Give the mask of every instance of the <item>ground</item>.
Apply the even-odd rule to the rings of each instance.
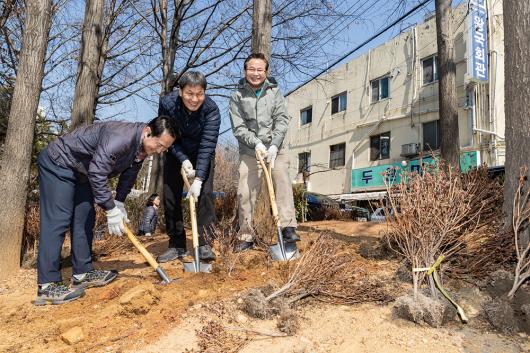
[[[392,314],[392,303],[380,305],[373,303],[339,306],[307,300],[294,308],[299,315],[299,328],[293,336],[284,336],[276,326],[276,318],[265,320],[251,318],[237,308],[245,290],[267,285],[280,286],[284,275],[281,265],[267,261],[265,253],[254,251],[244,256],[236,270],[229,275],[224,270],[216,270],[211,274],[185,274],[179,261],[163,264],[164,269],[175,281],[168,285],[161,285],[155,272],[147,266],[138,252],[124,238],[95,245],[100,255],[96,264],[98,268],[120,270],[119,278],[107,287],[89,289],[86,296],[67,305],[36,307],[31,304],[36,294],[36,269],[22,269],[15,277],[0,283],[0,352],[198,352],[204,332],[223,331],[225,340],[232,340],[232,351],[249,352],[461,352],[519,352],[530,351],[530,344],[526,335],[507,335],[494,333],[478,317],[466,326],[455,322],[441,328],[433,328],[394,318]],[[369,254],[374,249],[385,225],[361,222],[325,221],[304,223],[301,233],[304,239],[303,249],[322,232],[328,231],[336,238]],[[152,239],[141,239],[152,254],[163,252],[167,242],[164,235],[158,235]],[[76,327],[83,336],[81,341],[67,344],[65,334]],[[394,272],[399,263],[395,260],[377,259],[373,261]],[[64,279],[69,278],[69,266],[65,264]],[[229,349],[219,348],[210,352],[225,352]]]

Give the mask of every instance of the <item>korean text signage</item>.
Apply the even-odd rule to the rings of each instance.
[[[466,47],[467,53],[468,63],[467,72],[470,80],[477,82],[486,82],[488,79],[488,68],[487,29],[487,13],[486,0],[469,0],[469,13],[466,20],[467,22],[467,43]]]
[[[391,184],[400,182],[400,175],[402,171],[417,172],[421,173],[422,165],[428,164],[432,164],[434,161],[432,157],[426,157],[420,160],[418,159],[407,161],[407,166],[402,166],[401,162],[357,169],[353,169],[351,182],[352,192],[356,189],[360,189],[378,187],[384,188],[385,184],[385,180]],[[460,166],[462,171],[466,171],[478,165],[478,152],[473,151],[462,153],[460,160]]]

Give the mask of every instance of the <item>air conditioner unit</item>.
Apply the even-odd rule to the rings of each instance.
[[[405,157],[418,155],[419,151],[419,144],[417,143],[408,143],[410,144],[406,144],[402,145],[401,150],[401,156],[403,156]]]

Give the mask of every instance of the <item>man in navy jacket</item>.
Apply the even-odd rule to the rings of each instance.
[[[214,260],[215,256],[207,240],[210,230],[216,220],[213,193],[214,167],[215,152],[220,126],[220,112],[215,102],[205,94],[207,83],[203,74],[195,71],[188,71],[179,79],[179,91],[172,92],[161,98],[159,109],[159,114],[171,117],[175,127],[179,130],[181,138],[175,142],[166,155],[164,167],[164,205],[166,228],[169,238],[169,248],[157,258],[159,262],[165,262],[184,257],[186,253],[186,240],[183,222],[181,203],[183,187],[183,181],[181,175],[181,169],[185,172],[189,179],[193,179],[188,195],[198,201],[197,221],[199,230],[199,257],[204,260]]]
[[[84,295],[85,288],[106,285],[116,278],[118,272],[93,269],[91,247],[95,222],[94,202],[105,210],[110,234],[121,235],[124,231],[124,222],[128,221],[124,205],[124,201],[133,186],[144,159],[148,156],[165,151],[174,143],[176,133],[168,117],[157,117],[148,124],[123,122],[101,122],[78,128],[50,143],[40,154],[38,159],[40,202],[40,235],[37,265],[38,273],[38,291],[35,305],[60,304],[74,300]],[[66,231],[70,229],[71,235],[72,270],[72,287],[67,287],[62,281],[60,262],[60,255]],[[107,182],[111,177],[120,175],[115,198]]]

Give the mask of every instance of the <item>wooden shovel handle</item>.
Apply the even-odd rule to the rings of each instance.
[[[199,246],[198,237],[198,228],[197,223],[196,210],[194,198],[190,195],[188,195],[189,202],[190,215],[192,230],[192,237],[193,247],[195,248]],[[190,187],[191,187],[185,171],[181,169],[181,175],[183,179],[184,183],[188,189],[188,194],[189,194]]]
[[[129,239],[133,244],[140,252],[145,259],[149,264],[152,267],[156,270],[159,266],[159,265],[153,257],[147,250],[138,240],[131,230],[129,228],[127,225],[123,225],[125,226],[125,232],[127,236]]]
[[[275,195],[274,188],[272,180],[272,167],[271,163],[268,164],[268,168],[262,157],[261,153],[257,150],[256,155],[257,159],[261,166],[263,170],[265,176],[271,205],[272,213],[274,220],[278,227],[281,227],[281,222],[280,222],[278,210]]]

